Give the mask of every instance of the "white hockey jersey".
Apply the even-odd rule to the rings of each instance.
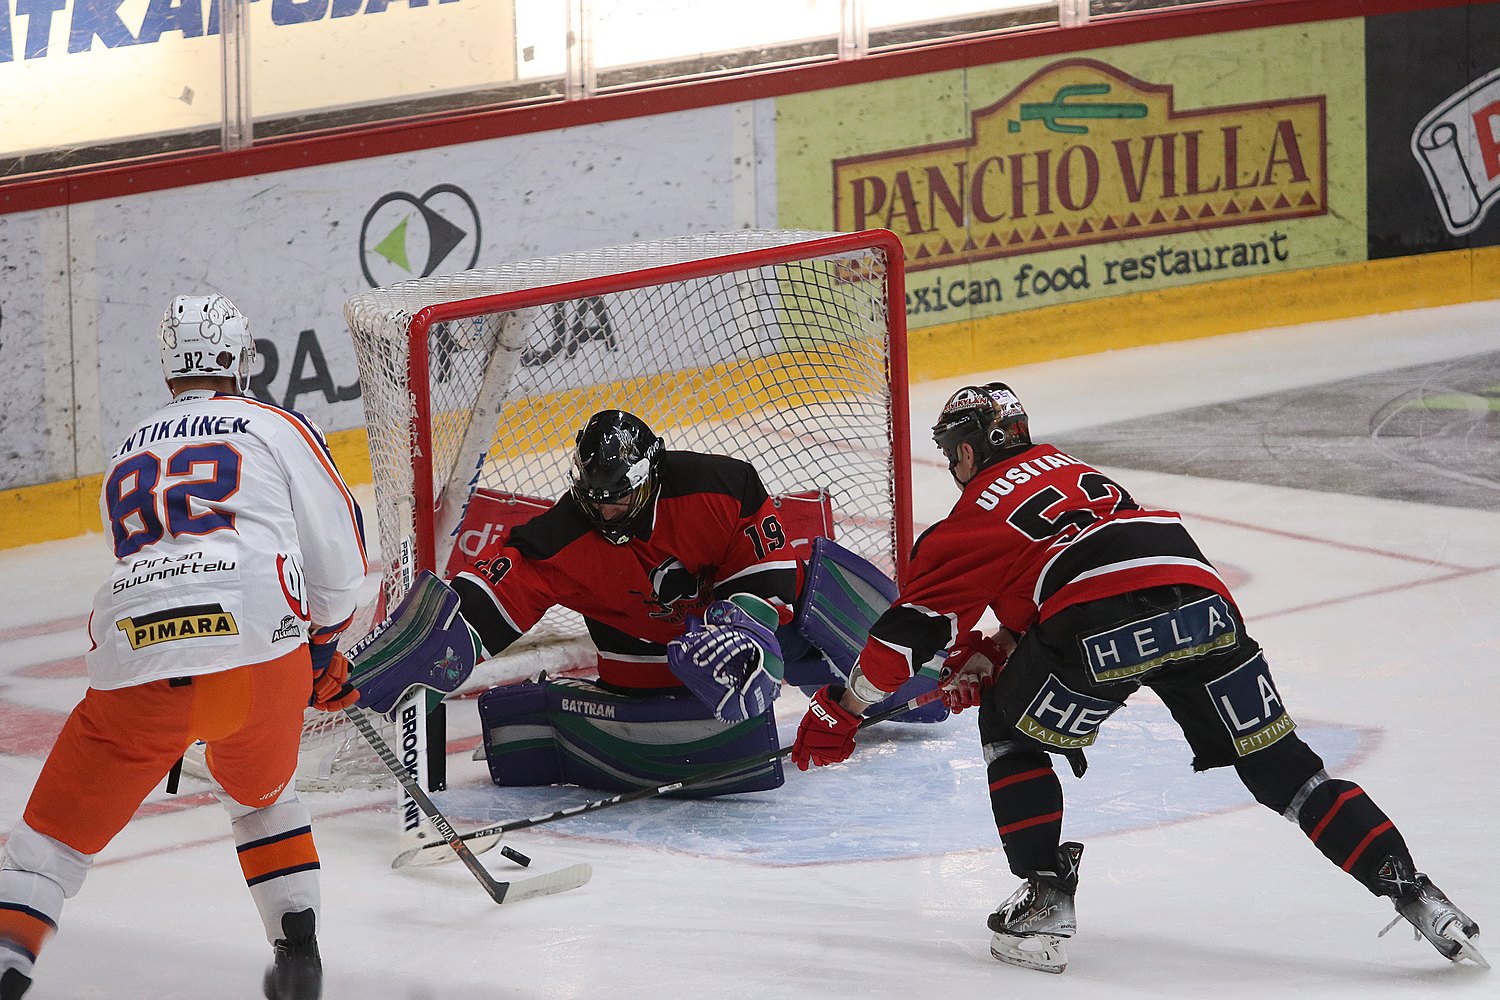
[[[136,426],[110,460],[100,497],[104,531],[117,556],[114,571],[97,592],[89,626],[93,647],[87,657],[90,685],[106,691],[167,678],[210,673],[280,657],[307,640],[308,626],[342,625],[352,615],[366,566],[360,508],[334,466],[321,433],[302,415],[248,398],[196,390],[182,394]]]

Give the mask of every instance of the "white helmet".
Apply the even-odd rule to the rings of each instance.
[[[180,295],[173,299],[161,321],[160,338],[162,368],[166,379],[194,376],[235,377],[240,392],[247,391],[256,352],[247,319],[227,297],[217,294],[203,295]]]

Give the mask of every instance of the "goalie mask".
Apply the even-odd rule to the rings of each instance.
[[[640,418],[621,410],[605,410],[593,415],[577,436],[572,477],[571,494],[591,523],[611,544],[622,545],[629,541],[631,525],[649,504],[656,486],[657,473],[663,446],[661,441]],[[627,510],[607,520],[600,504],[624,504]]]
[[[180,295],[173,299],[162,319],[159,334],[163,373],[168,380],[194,376],[234,378],[240,393],[247,392],[256,351],[246,318],[228,298],[218,294],[204,295]]]
[[[1011,449],[1030,446],[1028,417],[1020,401],[1005,383],[991,382],[981,386],[966,386],[949,397],[933,430],[933,439],[947,457],[951,474],[959,462],[959,445],[969,443],[975,452],[976,471],[995,462]]]

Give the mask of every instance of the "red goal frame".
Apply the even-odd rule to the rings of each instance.
[[[913,542],[911,499],[911,462],[903,251],[898,236],[884,229],[826,237],[770,248],[723,255],[495,295],[455,300],[425,307],[413,314],[408,327],[408,385],[414,410],[410,454],[413,470],[414,547],[412,569],[439,572],[434,525],[438,507],[433,485],[428,335],[433,324],[489,313],[505,312],[612,292],[627,291],[670,282],[702,278],[726,272],[875,248],[886,253],[885,283],[889,345],[888,380],[891,402],[892,431],[894,560],[898,585],[904,581]]]

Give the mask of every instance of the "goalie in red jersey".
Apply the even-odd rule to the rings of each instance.
[[[819,690],[802,722],[791,757],[802,769],[843,761],[851,753],[861,712],[948,651],[945,699],[954,711],[977,704],[992,809],[1011,871],[1027,881],[989,917],[992,954],[1001,961],[1049,972],[1064,971],[1063,943],[1076,929],[1074,901],[1082,844],[1062,842],[1063,793],[1049,754],[1064,755],[1080,777],[1100,725],[1143,685],[1165,702],[1193,750],[1195,771],[1231,765],[1256,800],[1298,824],[1320,851],[1374,894],[1392,899],[1398,911],[1447,958],[1484,963],[1472,940],[1479,928],[1420,872],[1394,824],[1357,784],[1327,775],[1322,759],[1294,732],[1259,645],[1248,634],[1228,588],[1173,511],[1144,509],[1112,478],[1052,446],[1031,442],[1027,412],[1007,385],[998,382],[962,388],[948,400],[932,433],[962,494],[950,514],[923,533],[915,548],[908,581],[890,608],[875,622],[847,686]],[[1004,626],[990,637],[973,630],[986,608]]]
[[[571,489],[548,510],[512,530],[504,546],[469,563],[452,580],[464,617],[491,656],[509,647],[557,604],[582,614],[598,654],[598,680],[546,679],[498,687],[480,696],[479,707],[491,777],[502,786],[568,783],[613,790],[654,785],[744,757],[767,755],[778,747],[772,707],[784,679],[810,689],[846,676],[863,634],[842,655],[825,636],[805,637],[797,611],[841,588],[813,588],[770,496],[753,466],[734,457],[670,450],[637,415],[606,409],[593,415],[577,436]],[[776,788],[783,780],[779,759],[696,789],[700,795]],[[822,544],[815,551],[827,553],[888,591],[875,608],[844,609],[869,624],[894,594],[894,585],[853,554]]]

